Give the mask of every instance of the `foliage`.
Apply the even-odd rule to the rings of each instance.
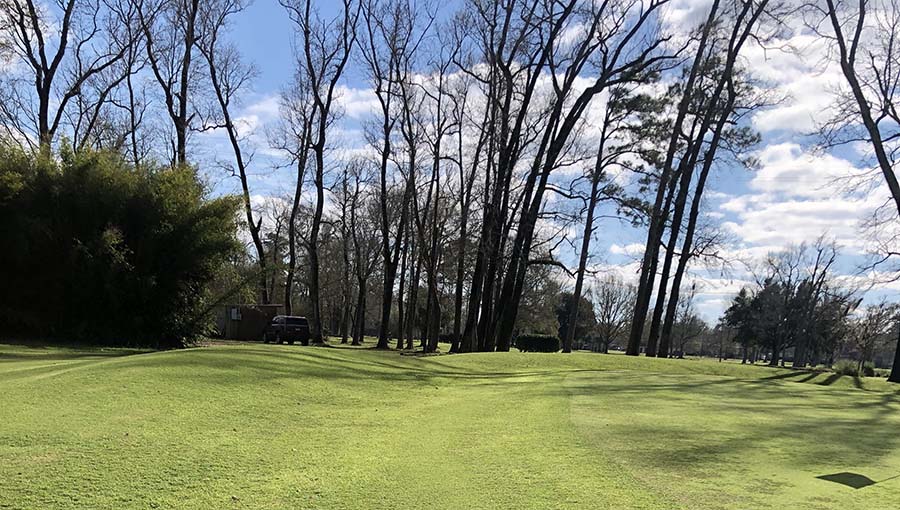
[[[560,350],[561,346],[559,337],[553,335],[535,334],[520,334],[515,340],[515,346],[522,352],[556,352]]]
[[[449,344],[456,340],[457,335],[453,333],[441,333],[439,336],[439,342],[441,343],[445,343]]]
[[[583,340],[593,333],[596,328],[597,321],[593,305],[588,297],[582,295],[579,300],[577,320],[574,337],[575,341]],[[555,310],[557,319],[559,323],[558,334],[559,338],[565,338],[569,321],[569,317],[573,294],[569,292],[564,292],[559,294],[559,302]]]
[[[64,148],[58,161],[26,155],[18,149],[4,148],[0,154],[0,181],[20,183],[2,188],[9,197],[0,202],[0,232],[8,247],[0,252],[0,278],[8,290],[0,295],[0,324],[5,335],[48,336],[60,339],[123,345],[177,346],[205,331],[209,304],[208,284],[228,257],[236,251],[236,203],[231,197],[209,199],[193,168],[131,167],[115,154],[84,151],[75,154]]]
[[[518,330],[552,335],[558,333],[559,323],[556,316],[557,299],[560,292],[560,283],[556,277],[555,268],[544,265],[536,265],[530,267],[526,274],[522,299],[519,309],[517,324]]]
[[[869,377],[876,377],[876,370],[873,362],[868,362],[863,363],[862,368],[862,376]]]
[[[841,375],[854,376],[859,376],[859,370],[858,363],[852,360],[842,359],[836,362],[833,366],[833,371],[837,374]]]
[[[801,245],[782,252],[770,254],[765,261],[764,276],[755,290],[742,289],[725,312],[725,325],[737,333],[736,340],[746,349],[757,345],[772,354],[770,362],[775,365],[786,349],[794,348],[794,366],[800,367],[831,359],[847,334],[849,315],[857,304],[852,290],[842,288],[833,275],[832,266],[837,256],[837,250],[833,243],[827,243],[820,238],[814,245]]]

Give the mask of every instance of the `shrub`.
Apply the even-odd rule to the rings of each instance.
[[[441,343],[445,343],[449,344],[453,343],[456,339],[457,335],[453,333],[441,333],[439,336],[439,342]]]
[[[560,350],[560,341],[558,337],[553,335],[535,334],[522,334],[517,337],[515,343],[517,348],[522,352],[556,352]]]
[[[873,362],[864,362],[862,369],[862,375],[866,377],[875,377],[876,373],[876,370]]]
[[[0,148],[0,218],[0,233],[6,244],[0,252],[0,281],[15,292],[0,292],[0,334],[50,338],[108,345],[180,346],[206,331],[208,325],[209,283],[229,257],[237,252],[236,223],[239,202],[231,197],[211,199],[193,167],[133,167],[114,153],[62,150],[58,160],[30,155],[16,149]]]
[[[858,363],[854,361],[850,360],[838,360],[833,366],[833,371],[837,374],[841,375],[858,376],[859,374],[858,367]]]

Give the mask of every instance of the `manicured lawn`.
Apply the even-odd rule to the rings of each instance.
[[[567,508],[898,509],[900,500],[900,392],[882,380],[845,378],[711,361],[636,359],[620,355],[495,353],[423,358],[369,350],[237,344],[168,352],[90,351],[0,345],[0,508],[459,508]],[[816,477],[846,472],[863,475],[878,483],[858,489]]]

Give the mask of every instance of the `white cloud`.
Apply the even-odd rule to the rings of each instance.
[[[724,222],[723,227],[738,237],[741,243],[751,247],[764,246],[771,249],[814,240],[823,235],[834,237],[839,243],[852,251],[860,252],[864,244],[860,235],[860,225],[875,209],[879,203],[880,189],[872,193],[845,193],[845,183],[848,178],[859,175],[864,172],[848,161],[829,154],[810,154],[793,142],[766,146],[757,154],[762,166],[749,183],[749,192],[726,200],[719,205],[720,210],[732,213],[737,219]]]
[[[820,38],[805,34],[796,33],[791,37],[770,43],[765,47],[752,43],[747,45],[742,54],[746,65],[757,79],[761,79],[778,104],[757,112],[753,118],[753,127],[764,133],[780,130],[797,133],[809,133],[833,114],[834,92],[842,82],[841,70],[835,65],[826,63],[827,43]]]
[[[610,253],[617,255],[625,255],[631,257],[637,257],[642,255],[644,251],[644,244],[638,243],[632,243],[625,246],[613,243],[609,249]]]
[[[380,108],[377,96],[371,88],[355,88],[341,85],[336,89],[336,102],[346,116],[352,119],[365,119],[377,113]]]

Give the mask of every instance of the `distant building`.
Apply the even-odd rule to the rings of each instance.
[[[216,308],[216,328],[218,337],[224,339],[252,341],[260,341],[265,327],[275,315],[283,314],[284,305],[276,304],[265,305],[243,304],[225,304]]]

